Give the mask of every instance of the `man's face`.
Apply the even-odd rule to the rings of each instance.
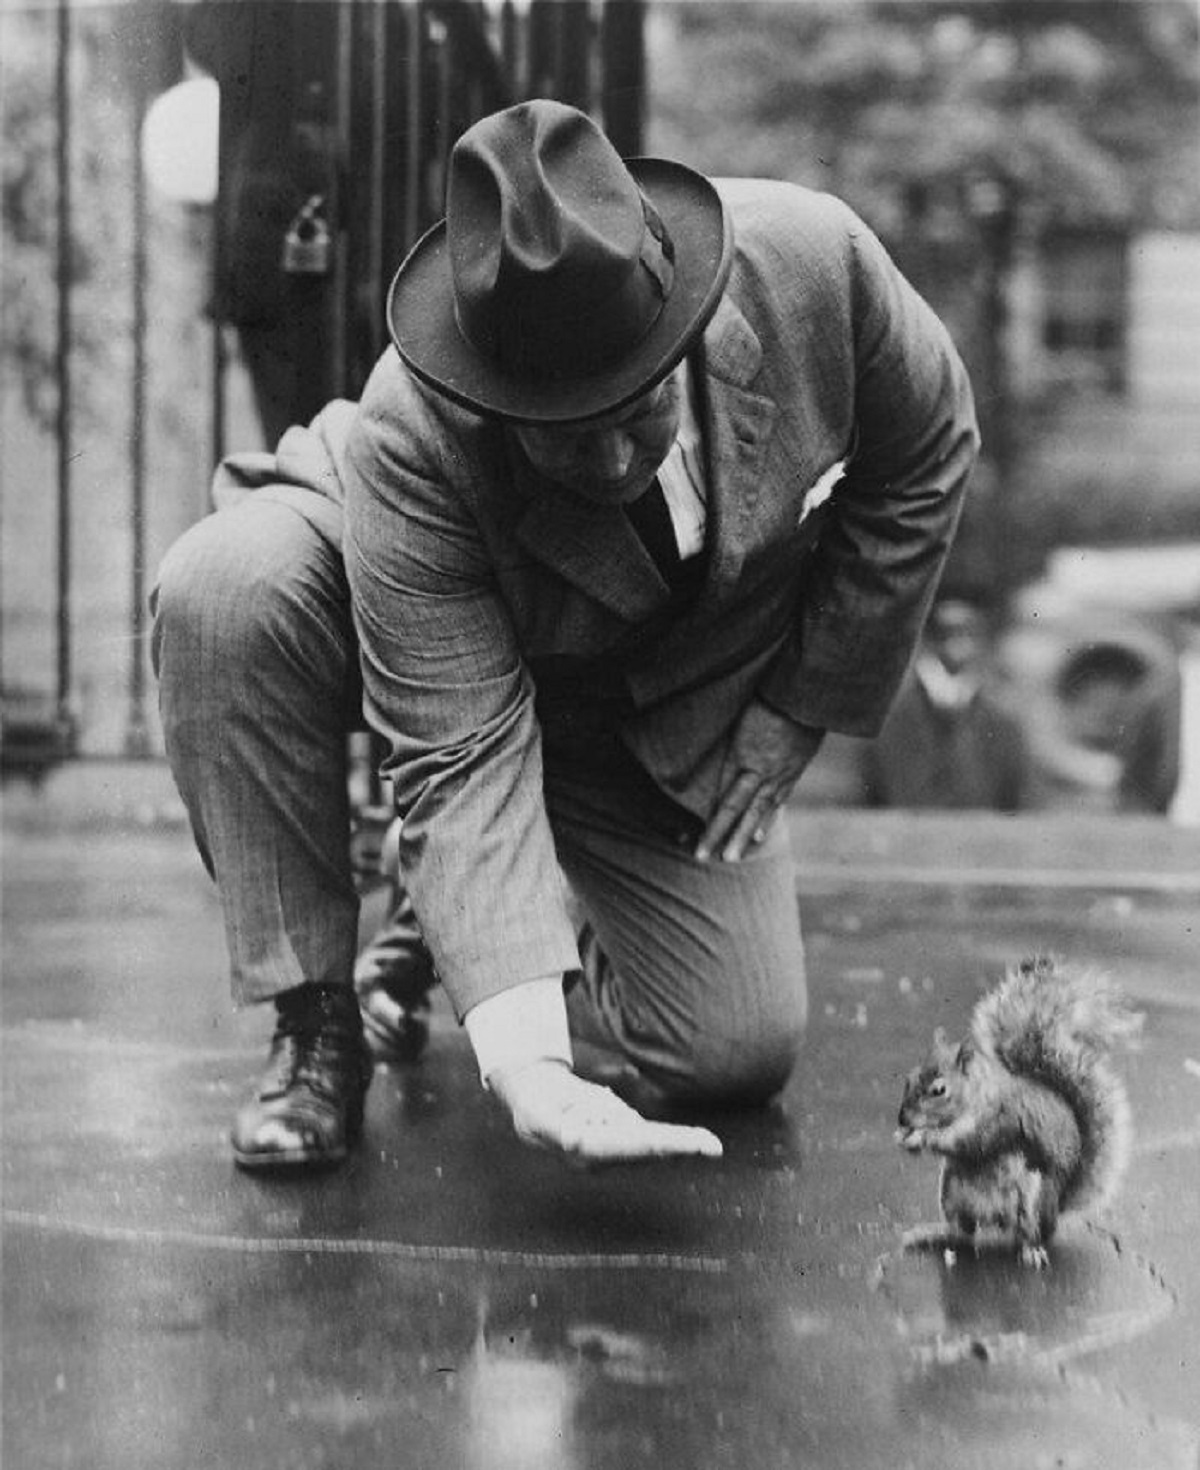
[[[547,426],[517,425],[514,432],[527,458],[539,473],[577,495],[599,504],[626,504],[638,498],[648,488],[677,435],[680,416],[680,384],[676,373],[632,403],[610,415],[576,424]]]

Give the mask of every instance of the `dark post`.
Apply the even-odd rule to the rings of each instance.
[[[559,18],[559,39],[556,95],[558,100],[586,111],[591,105],[591,81],[592,27],[589,0],[558,0]]]
[[[989,531],[996,553],[993,564],[996,578],[1010,586],[1026,573],[1014,533],[1013,498],[1017,490],[1016,469],[1018,441],[1008,345],[1009,303],[1019,204],[1011,181],[1002,177],[981,176],[967,182],[967,204],[982,247],[982,274],[980,308],[980,377],[975,389],[985,449],[996,477],[991,498]]]
[[[345,266],[340,283],[344,328],[342,380],[349,396],[357,396],[381,348],[387,263],[383,260],[385,197],[389,190],[402,188],[401,176],[385,171],[387,116],[384,95],[389,83],[395,85],[387,48],[386,8],[381,4],[347,6],[350,31],[348,53],[343,62],[344,76],[338,82],[345,112],[341,157],[354,160],[353,166],[340,170],[343,193],[342,214],[345,248]]]
[[[224,334],[224,325],[219,315],[214,313],[211,321],[209,451],[211,464],[214,468],[224,456],[226,448],[226,403],[227,351]],[[212,233],[212,274],[214,280],[219,279],[222,240],[220,228],[213,228]],[[201,516],[210,509],[208,484],[206,479],[203,484],[200,510]]]
[[[558,0],[531,0],[527,24],[529,69],[527,80],[530,96],[555,96],[559,48],[558,44],[560,17]]]
[[[287,72],[279,82],[291,112],[285,145],[293,152],[289,176],[298,200],[305,200],[278,242],[288,334],[287,347],[293,361],[288,408],[289,423],[307,423],[329,400],[343,391],[344,349],[341,337],[343,325],[338,284],[343,268],[341,190],[338,141],[341,107],[338,60],[348,36],[346,7],[321,1],[280,10],[274,38],[283,51]],[[324,204],[315,228],[317,237],[327,239],[327,248],[298,263],[291,246],[297,226],[303,233],[302,212],[311,198],[320,197]],[[268,97],[259,97],[258,106],[268,105]]]
[[[425,34],[426,20],[423,5],[417,4],[404,9],[407,20],[406,81],[404,92],[406,108],[404,135],[406,143],[405,178],[404,243],[409,245],[419,237],[424,220],[422,193],[424,152],[423,145],[425,110],[423,106],[425,83],[423,63],[425,48]]]
[[[502,65],[509,82],[510,91],[514,97],[524,96],[526,91],[524,72],[525,53],[522,43],[522,32],[513,0],[503,0],[500,16],[500,53]]]
[[[625,156],[637,155],[644,149],[645,62],[644,39],[644,0],[607,0],[602,16],[601,41],[602,75],[602,119],[605,129],[618,152]]]
[[[72,334],[71,145],[70,50],[72,42],[69,0],[59,0],[57,15],[56,102],[57,249],[56,274],[57,317],[56,338],[57,426],[57,682],[56,743],[69,747],[73,742],[73,719],[70,707],[72,674],[71,619],[71,490],[73,450],[72,437],[71,344]]]
[[[147,198],[141,156],[141,130],[146,108],[146,79],[143,58],[135,56],[131,70],[131,141],[130,146],[133,238],[131,323],[132,371],[130,403],[130,513],[131,541],[129,705],[125,744],[126,754],[138,757],[149,754],[150,744],[146,710],[146,676],[144,652],[145,616],[145,460],[147,340]]]

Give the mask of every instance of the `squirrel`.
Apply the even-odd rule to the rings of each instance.
[[[1103,972],[1037,955],[1010,967],[1001,983],[975,1005],[968,1038],[955,1046],[938,1027],[929,1058],[907,1077],[894,1140],[905,1149],[941,1154],[940,1208],[947,1226],[921,1226],[905,1235],[907,1247],[977,1240],[979,1231],[994,1231],[1016,1244],[1022,1263],[1044,1268],[1061,1211],[1101,1206],[1112,1198],[1126,1166],[1133,1136],[1126,1088],[1109,1063],[1112,1049],[1135,1036],[1143,1021]]]

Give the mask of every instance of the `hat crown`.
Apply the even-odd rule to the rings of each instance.
[[[464,134],[451,153],[446,216],[412,246],[393,279],[386,308],[393,345],[408,369],[428,388],[473,412],[529,423],[576,423],[621,409],[661,381],[697,341],[719,303],[733,264],[732,223],[719,192],[702,174],[669,159],[635,158],[624,161],[587,115],[558,102],[537,98],[481,120]]]
[[[633,349],[657,319],[672,284],[669,249],[656,216],[611,143],[585,113],[556,102],[536,99],[485,118],[462,136],[451,154],[447,209],[447,236],[458,328],[469,345],[507,372],[532,379],[570,377],[616,360]]]

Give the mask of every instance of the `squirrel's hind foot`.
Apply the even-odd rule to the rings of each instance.
[[[967,1238],[960,1232],[940,1222],[918,1224],[905,1231],[901,1238],[902,1249],[907,1251],[956,1249],[968,1243]]]
[[[975,1256],[1011,1257],[1014,1242],[1011,1230],[989,1229],[968,1232],[947,1223],[923,1223],[904,1231],[901,1238],[901,1249],[906,1252],[942,1252],[948,1264],[952,1264],[960,1251],[970,1251]],[[1050,1267],[1050,1257],[1045,1245],[1028,1242],[1018,1243],[1017,1258],[1022,1266],[1035,1271],[1043,1271]]]

